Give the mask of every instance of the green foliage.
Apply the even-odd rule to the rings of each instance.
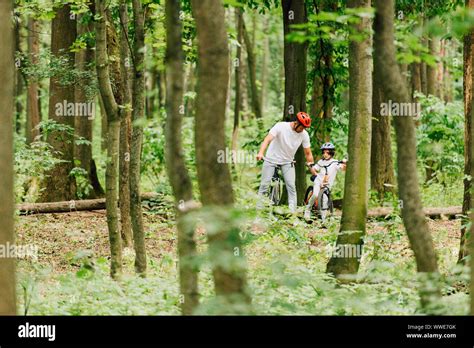
[[[464,128],[464,119],[463,106],[461,102],[446,103],[433,96],[426,97],[420,94],[419,99],[422,114],[420,125],[417,129],[417,149],[418,155],[424,166],[430,166],[435,172],[436,181],[447,184],[460,177],[464,167],[464,141],[462,129]]]
[[[64,55],[57,56],[53,55],[49,49],[42,49],[37,57],[38,62],[33,64],[30,57],[26,54],[16,52],[16,58],[20,63],[20,70],[28,81],[39,81],[55,77],[60,85],[66,86],[79,84],[85,88],[86,96],[90,101],[94,98],[98,91],[95,72],[95,68],[90,67],[86,70],[71,69],[68,57]],[[76,51],[84,48],[88,39],[88,35],[77,39],[71,50]]]
[[[32,143],[28,146],[25,139],[16,135],[15,140],[14,165],[15,179],[15,196],[18,202],[29,196],[29,200],[34,200],[39,192],[38,189],[39,183],[44,179],[47,172],[60,162],[53,154],[53,149],[48,143],[38,140]]]
[[[90,185],[89,174],[84,168],[76,166],[76,167],[72,169],[69,175],[75,178],[76,186],[76,193],[79,199],[84,199],[88,197],[89,195],[93,190],[93,188],[91,184]]]

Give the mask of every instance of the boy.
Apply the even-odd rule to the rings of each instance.
[[[344,163],[338,163],[339,161],[333,158],[335,154],[335,146],[329,142],[322,145],[320,149],[322,152],[322,159],[319,160],[317,164],[311,167],[311,174],[316,175],[313,186],[313,193],[305,209],[304,215],[304,219],[308,221],[311,220],[311,210],[318,196],[321,187],[323,183],[327,183],[330,189],[333,185],[336,178],[337,172],[341,170],[346,171],[346,160],[343,160]]]

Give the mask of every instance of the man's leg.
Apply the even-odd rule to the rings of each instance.
[[[282,166],[282,170],[283,176],[287,190],[288,196],[288,201],[290,212],[292,213],[296,212],[297,196],[295,181],[295,169],[293,165],[291,164],[286,164]]]
[[[263,206],[263,197],[268,191],[268,189],[276,167],[276,165],[269,163],[266,161],[264,161],[262,169],[260,186],[258,192],[258,196],[259,194],[257,205],[257,209],[261,209]]]
[[[317,198],[318,198],[319,190],[320,192],[321,183],[317,177],[314,181],[313,186],[313,193],[305,208],[304,218],[308,220],[311,218],[311,211]]]

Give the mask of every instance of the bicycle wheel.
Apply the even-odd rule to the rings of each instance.
[[[321,219],[323,221],[331,214],[333,213],[333,203],[327,190],[321,189],[318,195],[318,212]]]
[[[313,194],[313,186],[309,186],[306,191],[304,200],[304,204],[307,205]],[[317,212],[318,202],[317,198],[314,202],[313,206],[311,207],[313,211],[313,212]]]
[[[270,199],[273,205],[279,205],[281,200],[281,184],[279,179],[276,179],[272,181],[272,185],[270,193]]]

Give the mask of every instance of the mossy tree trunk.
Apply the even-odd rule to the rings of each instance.
[[[115,98],[111,82],[110,71],[110,63],[107,51],[107,17],[105,1],[101,0],[96,0],[96,12],[98,16],[96,24],[96,65],[99,88],[102,98],[107,119],[107,153],[106,176],[106,200],[107,220],[109,235],[109,239],[111,254],[111,276],[114,278],[119,278],[122,271],[122,243],[119,226],[118,211],[118,173],[120,125],[120,115],[119,106]]]
[[[166,20],[167,40],[166,57],[167,83],[166,108],[167,112],[166,127],[166,163],[169,180],[171,184],[175,198],[178,240],[180,291],[182,296],[181,307],[182,313],[186,315],[192,314],[199,302],[198,285],[198,270],[195,264],[196,246],[194,239],[194,226],[185,221],[184,216],[189,211],[188,207],[192,199],[192,183],[185,162],[182,146],[182,119],[185,115],[183,93],[184,95],[184,57],[182,47],[182,24],[179,16],[181,9],[179,0],[166,0]]]
[[[303,43],[289,42],[285,37],[292,32],[291,25],[307,23],[307,9],[304,1],[282,0],[284,39],[284,63],[285,99],[283,117],[283,121],[294,121],[298,112],[302,111],[306,111],[306,89],[307,67],[307,43]],[[303,204],[304,196],[306,189],[306,169],[304,152],[301,146],[297,151],[295,157],[296,162],[295,169],[297,200],[298,205]]]
[[[51,146],[57,157],[61,160],[48,174],[42,185],[44,189],[41,194],[39,200],[43,202],[66,201],[71,200],[75,198],[76,189],[74,177],[69,174],[74,167],[74,138],[71,134],[61,131],[54,131],[47,135],[47,141]],[[56,17],[52,20],[51,33],[51,53],[53,56],[66,58],[67,62],[64,69],[73,69],[75,56],[70,50],[70,48],[76,40],[76,22],[75,17],[71,15],[70,5],[64,5],[56,10]],[[57,106],[75,102],[75,86],[72,84],[65,85],[61,84],[59,76],[53,76],[50,78],[49,99],[49,119],[74,129],[75,118],[78,115],[70,116],[66,115],[66,110],[62,110]]]
[[[439,285],[437,281],[439,275],[436,256],[432,239],[423,211],[418,182],[416,150],[416,141],[413,117],[394,117],[394,123],[396,132],[397,154],[398,186],[402,216],[405,228],[412,248],[414,252],[418,272],[422,278],[420,292],[421,304],[425,311],[434,311],[440,297]],[[394,0],[375,0],[376,15],[374,22],[374,56],[381,68],[384,98],[396,103],[406,103],[411,101],[405,81],[396,62],[396,51],[394,41]]]
[[[197,171],[201,200],[205,208],[213,210],[213,216],[220,226],[208,231],[209,252],[215,287],[215,291],[219,299],[225,303],[221,310],[226,313],[237,311],[250,302],[246,289],[246,267],[238,228],[232,227],[233,223],[229,210],[233,208],[234,198],[230,173],[227,163],[219,163],[218,156],[218,151],[225,151],[225,135],[224,128],[226,103],[229,74],[229,60],[227,36],[225,20],[224,8],[220,0],[191,0],[192,9],[196,24],[199,67],[196,106],[195,138]]]
[[[336,244],[336,248],[342,248],[347,251],[347,245],[357,251],[361,250],[366,230],[366,222],[369,184],[370,164],[372,81],[371,75],[372,67],[372,57],[370,53],[371,39],[368,34],[362,41],[351,40],[349,44],[349,131],[348,148],[350,161],[345,178],[341,225]],[[358,272],[361,256],[360,252],[353,253],[348,254],[333,254],[327,266],[327,271],[343,281],[350,281]],[[371,19],[365,18],[353,27],[359,33],[367,33],[371,27]],[[348,0],[348,8],[370,8],[370,0]]]
[[[145,19],[143,6],[140,0],[133,0],[133,17],[135,36],[133,48],[134,64],[132,98],[132,136],[130,146],[131,151],[130,158],[130,194],[131,214],[135,254],[135,269],[138,274],[145,277],[147,266],[144,229],[142,217],[142,211],[140,193],[140,176],[143,130],[142,119],[144,119],[145,105],[145,34],[144,23]]]
[[[472,118],[472,109],[473,89],[472,76],[474,76],[473,66],[474,48],[474,30],[465,35],[464,40],[463,67],[463,85],[464,107],[464,142],[465,146],[464,157],[464,190],[462,212],[465,217],[462,220],[460,247],[458,262],[464,262],[469,254],[468,241],[468,234],[467,225],[469,221],[467,217],[471,209],[471,181],[470,177],[471,173],[472,154],[471,149],[472,136],[471,132]],[[474,9],[474,0],[466,0],[466,7],[470,9]]]
[[[7,244],[13,245],[14,241],[14,197],[13,178],[14,174],[13,169],[13,140],[14,104],[14,95],[15,85],[14,78],[15,74],[14,53],[14,35],[11,23],[12,6],[13,2],[9,1],[2,1],[0,4],[0,42],[2,49],[0,53],[0,75],[2,79],[0,86],[0,105],[2,105],[2,111],[0,115],[1,124],[0,129],[0,195],[1,199],[0,204],[0,245],[7,247]],[[16,315],[16,301],[15,258],[0,258],[0,315]]]

